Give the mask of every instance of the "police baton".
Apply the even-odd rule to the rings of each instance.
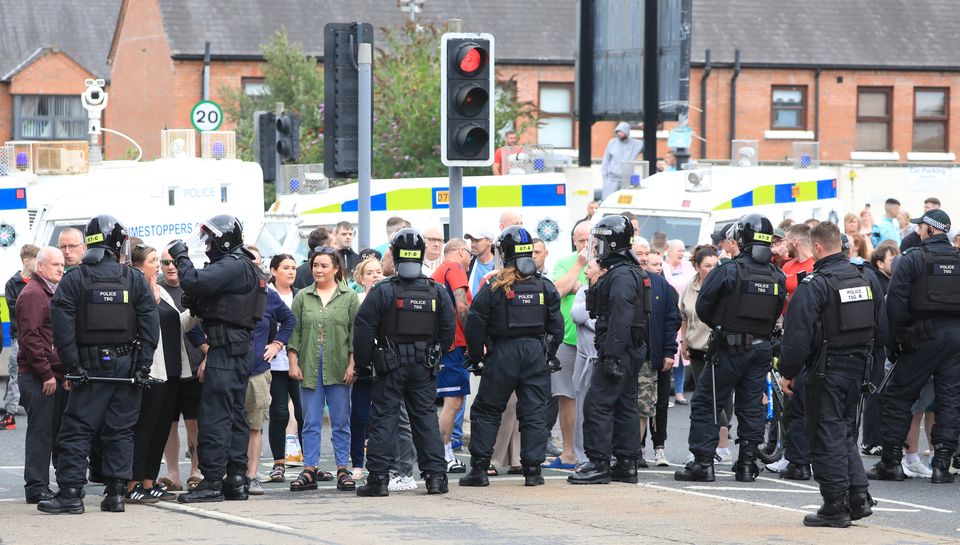
[[[135,380],[134,378],[108,377],[90,376],[86,378],[86,382],[93,383],[124,384],[133,384]],[[77,382],[84,381],[84,378],[80,375],[65,375],[65,380],[75,381]]]

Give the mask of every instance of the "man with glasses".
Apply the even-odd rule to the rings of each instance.
[[[444,261],[444,256],[443,252],[444,240],[443,233],[440,227],[435,226],[424,228],[423,235],[426,245],[425,256],[423,262],[423,274],[430,277]]]
[[[80,265],[83,255],[88,248],[84,242],[83,234],[78,228],[68,227],[61,232],[58,238],[58,247],[64,255],[65,266],[65,270],[68,271],[77,266]]]

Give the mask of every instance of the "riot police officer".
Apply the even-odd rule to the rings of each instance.
[[[244,248],[242,226],[238,219],[229,215],[217,215],[201,224],[196,237],[203,244],[210,263],[203,269],[196,269],[188,255],[189,244],[178,240],[168,250],[176,264],[184,294],[184,306],[201,319],[209,348],[206,357],[203,391],[198,414],[198,453],[203,480],[195,489],[178,497],[178,502],[189,503],[247,499],[247,448],[249,431],[245,414],[245,396],[248,377],[253,367],[255,355],[252,346],[252,331],[263,316],[266,297],[265,282],[252,260],[252,254]]]
[[[951,246],[946,234],[950,229],[950,218],[942,209],[927,211],[921,218],[910,220],[917,225],[922,244],[905,251],[896,264],[888,287],[886,308],[890,330],[889,352],[895,365],[885,397],[881,434],[883,451],[881,460],[866,474],[872,479],[901,481],[905,478],[901,465],[904,443],[911,420],[910,409],[930,377],[934,376],[934,390],[938,405],[937,416],[932,433],[934,448],[931,483],[952,483],[955,477],[950,473],[950,458],[956,448],[960,424],[960,305],[960,251]]]
[[[702,321],[714,330],[708,352],[708,365],[699,381],[691,407],[691,426],[689,434],[689,448],[695,459],[675,474],[675,480],[709,482],[715,481],[713,464],[718,438],[717,411],[724,406],[732,393],[736,390],[735,407],[738,423],[739,456],[733,467],[737,481],[753,483],[759,471],[756,465],[759,444],[763,439],[764,409],[759,401],[772,360],[771,334],[786,299],[785,275],[772,263],[770,245],[773,239],[773,226],[767,218],[758,214],[749,214],[738,220],[732,229],[739,252],[734,258],[720,265],[705,278],[695,306],[697,314]]]
[[[446,465],[435,406],[437,368],[442,352],[453,343],[455,332],[455,317],[454,308],[446,290],[421,273],[426,245],[420,233],[410,227],[397,231],[390,248],[398,274],[376,284],[364,299],[355,318],[353,351],[358,374],[373,375],[367,450],[367,467],[369,474],[364,485],[357,487],[357,496],[376,497],[388,495],[389,469],[395,466],[396,439],[401,403],[406,403],[419,464],[429,494],[443,494],[448,492]]]
[[[886,321],[880,283],[849,262],[842,248],[840,231],[832,222],[822,222],[811,231],[812,252],[816,260],[813,272],[802,279],[792,298],[786,314],[779,367],[784,392],[791,396],[795,379],[806,366],[804,400],[814,474],[825,502],[817,513],[804,516],[804,524],[808,526],[848,527],[852,521],[871,515],[873,502],[868,492],[868,483],[857,447],[859,431],[858,414],[862,392],[872,372],[873,347],[886,341]]]
[[[546,426],[546,406],[550,396],[550,369],[560,369],[555,356],[563,337],[564,324],[560,309],[560,297],[552,282],[539,274],[533,258],[533,240],[528,231],[520,226],[510,226],[503,231],[495,243],[496,256],[502,265],[499,271],[487,278],[474,298],[464,328],[467,344],[468,367],[476,374],[482,373],[479,389],[471,408],[471,471],[459,481],[460,486],[489,486],[487,473],[504,410],[511,395],[516,392],[521,445],[520,457],[526,486],[542,485],[541,465],[545,459],[548,430]]]
[[[101,434],[103,451],[102,472],[106,479],[105,496],[100,505],[102,511],[123,512],[127,480],[132,476],[133,428],[139,416],[140,392],[137,386],[149,384],[149,372],[159,337],[159,319],[154,298],[141,271],[120,263],[121,256],[129,256],[127,230],[113,216],[101,215],[90,220],[85,231],[85,241],[88,247],[79,266],[65,273],[51,301],[51,316],[54,344],[69,376],[75,377],[61,425],[59,439],[60,451],[57,475],[59,491],[53,499],[39,502],[38,510],[49,513],[83,513],[83,489],[92,439],[97,434]]]

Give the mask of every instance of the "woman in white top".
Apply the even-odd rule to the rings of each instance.
[[[271,361],[271,381],[270,385],[271,401],[269,412],[269,420],[268,439],[274,461],[269,477],[269,482],[285,482],[286,448],[287,438],[295,432],[290,417],[290,408],[292,404],[296,438],[298,442],[302,432],[303,420],[300,396],[299,383],[288,376],[289,362],[286,350],[280,350]],[[270,266],[271,277],[267,288],[275,290],[288,307],[292,307],[293,299],[298,290],[293,287],[296,277],[297,266],[295,258],[288,254],[278,254],[271,259]]]

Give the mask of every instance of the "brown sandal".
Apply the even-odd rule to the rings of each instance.
[[[197,488],[202,481],[201,477],[195,476],[191,476],[187,481],[187,491],[191,491]]]
[[[339,468],[337,474],[337,489],[341,491],[353,491],[356,487],[355,482],[352,477],[352,472],[345,468]]]
[[[299,491],[316,490],[318,486],[317,483],[317,471],[310,469],[303,469],[296,479],[290,483],[290,491]]]
[[[285,465],[281,463],[279,464],[275,464],[269,474],[269,482],[285,482]]]

